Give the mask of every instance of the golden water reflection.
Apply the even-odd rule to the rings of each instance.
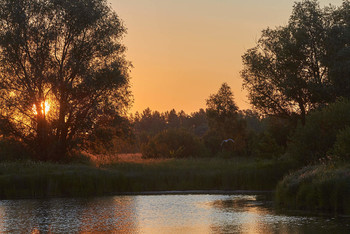
[[[350,233],[349,218],[335,219],[329,217],[285,215],[276,213],[268,202],[260,200],[259,196],[253,195],[160,195],[156,196],[121,196],[79,199],[26,200],[0,201],[0,233],[310,233],[325,233],[329,232],[336,233]]]

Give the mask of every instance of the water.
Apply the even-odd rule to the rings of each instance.
[[[266,201],[262,195],[155,195],[143,196],[119,196],[82,199],[20,200],[10,200],[0,201],[0,233],[119,233],[350,233],[350,218],[312,215],[306,216],[281,214],[273,210],[270,202]]]

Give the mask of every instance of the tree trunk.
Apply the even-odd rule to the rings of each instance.
[[[302,125],[304,126],[306,122],[306,111],[303,103],[301,102],[299,102],[299,107],[301,112],[300,116]]]
[[[47,161],[48,159],[48,149],[49,145],[48,138],[49,137],[48,134],[47,122],[43,115],[42,115],[38,113],[37,120],[37,151],[38,159],[40,160]]]

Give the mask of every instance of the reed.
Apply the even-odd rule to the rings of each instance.
[[[320,211],[330,213],[338,213],[350,215],[350,164],[338,163],[329,163],[327,164],[308,166],[286,176],[278,185],[276,190],[275,197],[277,207],[281,208],[301,210],[305,210]]]
[[[93,196],[115,194],[129,192],[158,191],[187,190],[273,190],[285,173],[293,168],[293,164],[281,161],[269,160],[257,161],[253,159],[242,158],[224,159],[173,159],[148,163],[120,162],[99,166],[79,164],[61,164],[26,161],[0,163],[0,199],[27,198],[60,197]]]

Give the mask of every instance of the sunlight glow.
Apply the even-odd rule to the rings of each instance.
[[[44,114],[44,108],[45,110],[45,115],[47,114],[50,109],[50,105],[48,101],[46,99],[46,101],[41,103],[42,114]],[[33,106],[32,110],[35,116],[36,115],[38,114],[36,105],[34,103]]]

